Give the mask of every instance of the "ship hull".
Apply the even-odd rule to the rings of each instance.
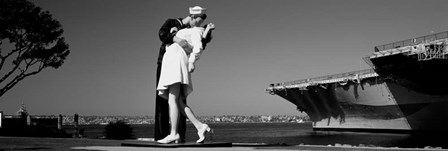
[[[306,90],[295,88],[285,89],[280,91],[276,91],[276,94],[296,105],[298,109],[307,113],[313,122],[313,128],[316,130],[337,130],[360,131],[397,132],[416,132],[447,131],[448,123],[448,95],[431,95],[411,90],[395,82],[384,80],[378,77],[370,77],[357,82],[348,82],[343,84],[337,83],[331,83],[324,85],[308,86]]]

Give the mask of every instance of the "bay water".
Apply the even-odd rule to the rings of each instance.
[[[411,148],[437,147],[448,148],[448,143],[445,134],[406,134],[384,133],[350,132],[320,131],[313,131],[312,127],[312,123],[208,123],[214,132],[211,136],[207,135],[207,140],[221,142],[244,143],[262,143],[272,145],[297,145],[301,144],[308,145],[330,145],[335,146],[339,145],[364,146],[398,147]],[[154,124],[139,124],[137,125],[132,125],[135,138],[154,138]],[[100,138],[104,136],[103,132],[105,125],[82,125],[78,128],[84,128],[84,137],[91,138]],[[192,124],[187,124],[186,142],[193,142],[198,139],[197,132]],[[69,134],[73,127],[64,127]]]

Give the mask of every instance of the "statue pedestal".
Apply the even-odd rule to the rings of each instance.
[[[172,148],[191,147],[232,147],[232,143],[226,142],[208,142],[200,143],[192,142],[188,142],[176,144],[172,143],[173,144],[160,144],[154,141],[126,141],[121,144],[121,146],[125,146],[142,147],[151,147],[168,148]]]

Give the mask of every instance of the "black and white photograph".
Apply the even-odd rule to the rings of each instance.
[[[365,150],[448,150],[448,78],[448,4],[447,0],[187,0],[0,0],[0,151],[7,150],[103,150],[107,151],[174,150],[348,150],[352,151]]]

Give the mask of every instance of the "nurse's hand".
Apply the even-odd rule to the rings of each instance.
[[[195,69],[195,66],[193,62],[189,62],[188,66],[188,70],[191,74]]]

